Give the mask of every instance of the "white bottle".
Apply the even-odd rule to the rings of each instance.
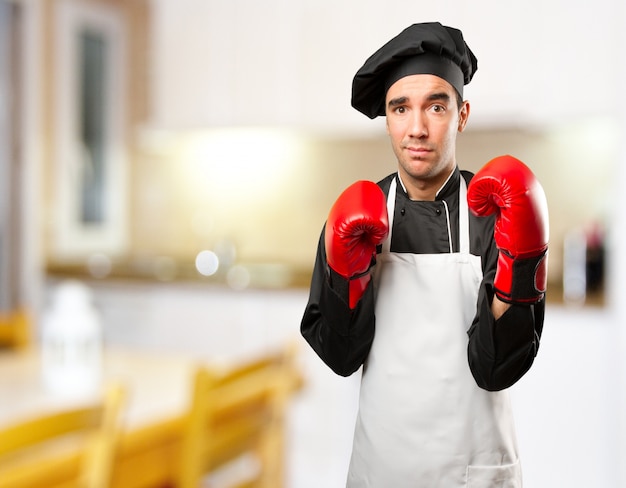
[[[564,300],[567,304],[580,305],[584,305],[586,298],[586,257],[587,247],[585,234],[579,229],[575,229],[566,233],[564,237],[563,262],[563,296]]]
[[[51,305],[43,317],[42,326],[42,359],[43,377],[46,387],[54,391],[80,394],[98,389],[101,381],[102,337],[100,318],[92,303],[91,290],[84,284],[73,279],[59,284],[54,293]]]

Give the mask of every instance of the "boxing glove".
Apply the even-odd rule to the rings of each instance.
[[[496,296],[506,303],[536,303],[544,297],[547,283],[547,259],[549,228],[547,203],[544,191],[533,173],[524,163],[509,155],[496,158],[487,163],[471,180],[467,195],[469,208],[476,216],[487,216],[495,214],[494,239],[499,252],[494,283]]]
[[[358,181],[346,189],[339,197],[331,209],[325,227],[325,247],[328,265],[338,274],[349,281],[349,306],[353,310],[362,296],[370,280],[369,270],[376,253],[376,246],[382,243],[387,236],[389,228],[385,196],[379,186],[369,181]]]

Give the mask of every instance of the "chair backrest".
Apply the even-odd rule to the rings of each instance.
[[[46,459],[59,453],[58,448],[68,441],[72,441],[71,445],[80,451],[80,461],[72,485],[83,488],[106,488],[109,484],[116,449],[121,426],[120,420],[124,397],[124,391],[119,385],[108,387],[103,399],[92,404],[66,408],[23,421],[0,430],[0,486],[29,486],[29,478],[37,477],[37,466],[45,465]]]
[[[220,373],[205,367],[199,367],[195,374],[191,405],[185,424],[180,461],[179,477],[175,485],[179,488],[198,488],[201,478],[214,472],[226,464],[242,456],[251,454],[256,458],[258,467],[252,480],[245,480],[245,486],[280,488],[283,484],[283,470],[284,450],[283,441],[285,412],[290,393],[300,386],[300,377],[294,364],[295,350],[291,345],[285,349],[265,355]]]
[[[31,324],[30,315],[23,309],[18,309],[8,312],[0,311],[0,348],[22,348],[28,346],[31,342]]]

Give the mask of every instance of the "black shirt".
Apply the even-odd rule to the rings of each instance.
[[[479,387],[492,391],[500,390],[509,387],[522,377],[532,365],[538,349],[543,325],[545,304],[543,300],[533,305],[513,305],[496,321],[490,311],[498,252],[493,237],[494,217],[476,217],[469,212],[470,253],[481,257],[483,277],[479,292],[474,320],[468,326],[468,365]],[[366,359],[375,335],[375,322],[373,285],[371,280],[363,296],[353,311],[348,306],[348,282],[327,266],[324,244],[324,233],[322,229],[312,278],[309,298],[301,324],[301,333],[324,362],[337,374],[347,376],[357,371]],[[411,201],[398,180],[390,251],[397,253],[432,254],[459,251],[459,178],[463,177],[468,184],[473,174],[456,169],[433,201]],[[395,172],[377,183],[388,196],[391,181],[398,176]]]

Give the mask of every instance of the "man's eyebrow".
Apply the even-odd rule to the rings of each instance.
[[[442,101],[449,102],[451,98],[449,94],[444,92],[440,92],[436,93],[433,93],[426,98],[430,101]]]
[[[448,102],[452,99],[449,94],[445,92],[437,92],[432,94],[427,97],[427,101],[431,102],[436,101]],[[389,108],[400,106],[407,103],[409,99],[407,96],[399,96],[401,97],[394,98],[389,100],[388,105]]]
[[[388,101],[388,107],[392,107],[399,106],[404,104],[408,101],[408,97],[404,96],[403,96],[392,99]]]

